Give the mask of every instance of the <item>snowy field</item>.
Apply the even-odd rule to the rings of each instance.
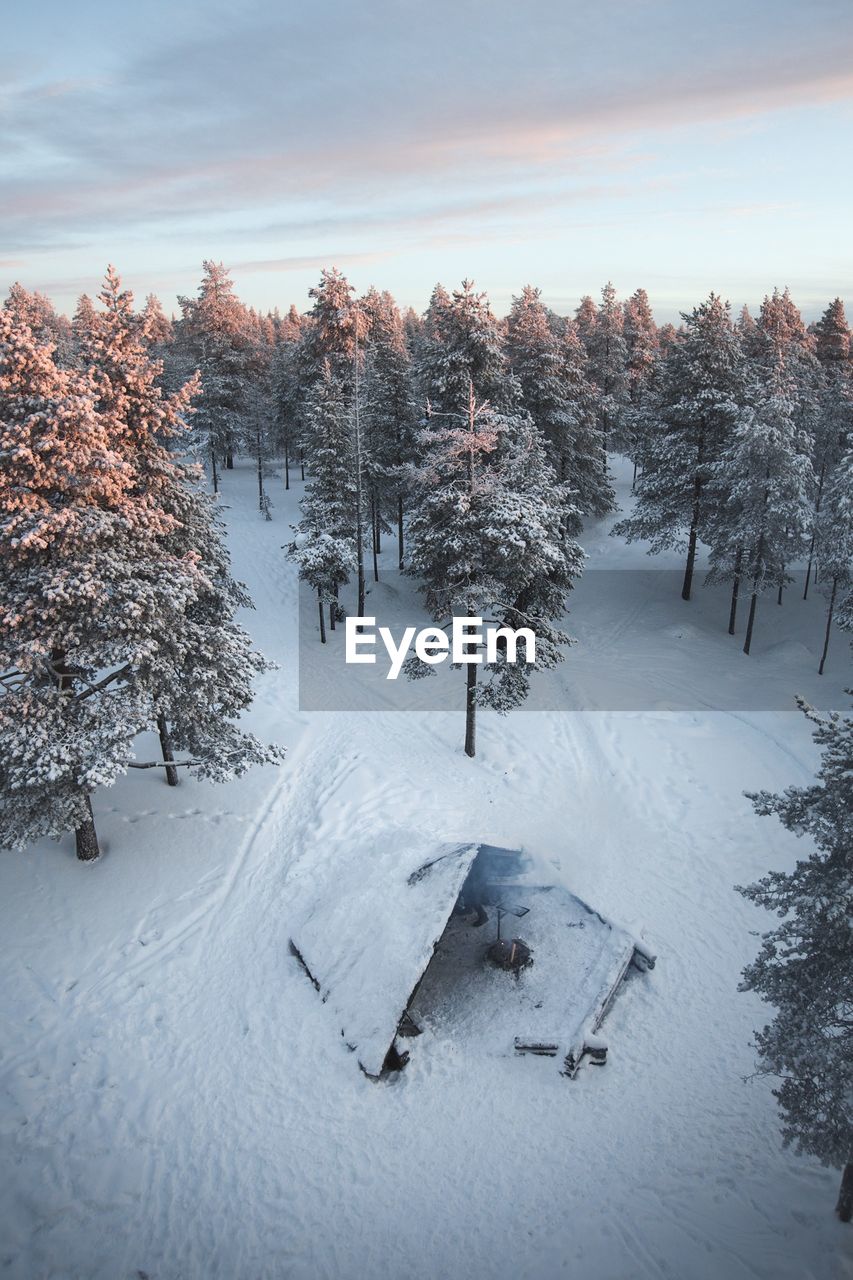
[[[92,867],[75,862],[72,838],[0,857],[3,1031],[0,1063],[0,1274],[20,1280],[196,1280],[394,1280],[591,1277],[601,1280],[833,1280],[853,1276],[853,1234],[832,1215],[838,1174],[782,1151],[769,1083],[752,1080],[751,1031],[766,1015],[754,996],[737,993],[739,974],[771,919],[732,890],[772,867],[791,866],[800,846],[775,820],[756,817],[741,791],[807,783],[818,758],[793,693],[842,708],[851,674],[849,645],[836,633],[825,678],[817,677],[823,598],[761,601],[752,658],[725,634],[725,605],[655,592],[655,574],[622,575],[618,602],[579,585],[568,626],[580,641],[539,699],[553,709],[518,711],[506,720],[481,712],[477,760],[462,755],[463,707],[452,713],[300,712],[297,697],[297,582],[282,553],[300,492],[272,482],[273,522],[258,518],[254,474],[246,467],[223,478],[236,575],[248,582],[257,610],[246,619],[260,649],[281,665],[260,680],[251,727],[289,748],[287,762],[218,789],[184,778],[178,790],[141,771],[93,799],[105,856]],[[364,845],[425,831],[435,840],[475,839],[529,850],[550,862],[556,879],[649,943],[658,967],[623,989],[607,1020],[608,1065],[565,1082],[550,1061],[479,1056],[464,1038],[433,1036],[394,1085],[364,1079],[288,948],[315,866],[357,837]],[[606,524],[585,531],[590,567],[678,568],[608,538]],[[607,711],[610,676],[626,682],[638,663],[650,685],[648,709]],[[755,706],[756,683],[781,711],[736,710]],[[687,684],[695,706],[669,710]],[[726,711],[711,709],[723,685]]]

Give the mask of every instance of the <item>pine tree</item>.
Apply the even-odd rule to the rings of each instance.
[[[585,294],[575,312],[575,323],[576,331],[586,351],[588,357],[592,358],[594,347],[595,333],[598,321],[598,309],[592,297]]]
[[[772,1021],[756,1034],[759,1073],[782,1081],[774,1091],[781,1115],[783,1143],[844,1171],[836,1212],[847,1223],[853,1213],[853,949],[850,944],[853,910],[853,721],[835,714],[823,720],[801,701],[801,707],[815,723],[814,740],[823,751],[816,782],[809,787],[789,788],[779,796],[764,791],[749,796],[759,815],[776,815],[787,829],[814,842],[815,849],[789,873],[775,871],[740,891],[744,896],[782,918],[782,923],[765,934],[756,960],[745,969],[740,989],[755,992],[776,1009]]]
[[[252,703],[252,678],[270,665],[252,650],[248,634],[234,622],[237,609],[252,606],[244,587],[231,578],[223,528],[211,502],[199,491],[197,470],[181,462],[171,446],[183,443],[192,402],[199,392],[197,378],[170,396],[161,390],[161,368],[147,347],[145,326],[133,312],[133,296],[122,288],[118,275],[110,267],[101,296],[103,311],[97,315],[88,341],[100,409],[110,416],[111,436],[135,471],[137,491],[159,507],[168,523],[159,543],[171,562],[193,567],[193,594],[177,617],[159,633],[152,659],[139,662],[133,678],[149,688],[154,718],[167,764],[173,748],[191,752],[193,773],[220,782],[243,774],[252,764],[276,762],[280,755],[231,723]],[[176,769],[167,768],[168,780],[175,785]]]
[[[227,469],[232,468],[236,444],[245,433],[245,404],[252,344],[247,310],[236,296],[229,271],[220,263],[204,261],[203,276],[196,298],[179,297],[182,314],[180,329],[181,343],[200,369],[202,390],[193,422],[193,429],[200,452],[209,459],[214,493],[219,491],[219,460],[223,461]]]
[[[847,323],[843,301],[837,297],[828,306],[814,328],[816,356],[824,367],[843,366],[849,361],[851,350],[851,332]]]
[[[740,413],[743,400],[742,354],[731,323],[728,304],[712,293],[707,301],[684,316],[685,334],[671,346],[664,360],[655,391],[653,428],[649,431],[643,474],[637,483],[638,499],[634,514],[615,526],[613,532],[629,541],[644,537],[650,540],[649,554],[686,545],[687,554],[681,598],[690,600],[698,540],[708,527],[711,509],[707,492],[713,472]]]
[[[713,474],[711,493],[718,499],[708,525],[712,551],[712,576],[718,579],[734,576],[737,584],[742,577],[751,581],[751,602],[743,652],[750,653],[758,596],[784,576],[784,566],[801,555],[805,547],[809,516],[809,496],[812,474],[803,436],[795,424],[795,386],[780,355],[769,384],[753,387],[751,402],[741,414]]]
[[[520,390],[514,380],[507,377],[501,330],[485,293],[477,292],[472,281],[464,280],[460,288],[449,295],[440,285],[435,288],[424,322],[424,334],[416,370],[416,380],[423,404],[428,404],[431,414],[458,414],[459,406],[467,403],[470,383],[478,401],[487,400],[496,412],[517,408]]]
[[[63,366],[69,365],[72,357],[72,328],[66,317],[58,314],[50,299],[45,295],[37,291],[30,292],[17,282],[10,287],[8,295],[3,304],[4,309],[12,312],[17,321],[29,327],[35,339],[40,343],[52,343],[54,347],[54,361]]]
[[[253,765],[276,764],[283,758],[283,752],[241,729],[237,721],[253,702],[255,677],[273,666],[251,647],[251,638],[236,620],[237,610],[254,607],[245,586],[233,578],[225,538],[225,529],[212,497],[204,492],[191,467],[179,466],[164,506],[177,522],[163,540],[165,550],[176,559],[196,561],[199,570],[191,596],[176,627],[165,635],[145,677],[152,690],[153,724],[159,735],[169,785],[177,783],[177,768],[169,766],[175,750],[189,754],[190,773],[220,783],[242,775]]]
[[[404,507],[407,479],[406,468],[413,458],[415,419],[411,365],[402,317],[391,295],[371,290],[362,302],[361,308],[367,322],[363,425],[364,449],[363,473],[370,506],[374,576],[378,582],[378,558],[382,533],[390,531],[392,523],[397,524],[398,566],[403,567],[404,545]]]
[[[600,423],[600,395],[589,375],[589,362],[573,321],[568,321],[564,330],[561,346],[561,378],[566,394],[570,418],[559,459],[553,461],[559,479],[569,486],[579,515],[600,519],[615,509],[616,503],[614,490],[607,472],[601,466],[604,444]],[[567,527],[574,533],[580,532],[580,525],[573,526],[571,521]]]
[[[541,438],[528,415],[503,415],[475,397],[473,381],[469,379],[467,403],[459,414],[442,413],[429,419],[422,438],[422,460],[416,476],[414,513],[410,523],[410,572],[420,577],[427,606],[437,622],[444,626],[454,616],[482,617],[499,625],[533,627],[537,638],[537,667],[552,667],[559,661],[568,638],[554,624],[565,612],[566,596],[581,565],[581,552],[565,531],[569,499],[547,462]],[[478,688],[478,665],[467,662],[465,754],[474,757],[476,749],[476,706],[487,704],[503,714],[521,703],[529,690],[529,674],[525,665],[506,662],[506,654],[484,668],[487,681]],[[424,675],[433,670],[415,662],[407,665],[408,675]]]
[[[747,305],[744,303],[735,325],[743,353],[747,359],[755,359],[760,357],[764,351],[763,339],[760,330]]]
[[[837,298],[825,311],[814,327],[815,350],[823,371],[817,401],[817,411],[811,424],[811,452],[815,477],[813,493],[813,516],[804,594],[807,599],[815,558],[822,555],[821,530],[828,527],[821,514],[824,493],[846,448],[853,412],[853,379],[849,360],[850,336],[842,302]]]
[[[848,448],[833,472],[826,490],[825,499],[820,515],[819,541],[821,548],[821,570],[828,602],[824,642],[818,673],[823,674],[829,647],[832,625],[837,604],[841,602],[841,621],[846,623],[853,591],[853,449]]]
[[[0,337],[0,567],[7,606],[0,628],[0,662],[6,673],[0,732],[7,744],[2,782],[2,837],[16,844],[74,827],[79,857],[90,860],[99,853],[89,795],[128,768],[166,767],[167,781],[177,780],[172,747],[199,752],[186,764],[204,777],[234,777],[253,763],[280,758],[231,723],[251,698],[251,676],[265,666],[232,618],[237,607],[248,603],[242,590],[231,581],[219,532],[187,469],[168,450],[170,439],[183,433],[195,383],[173,396],[163,396],[159,364],[151,359],[130,297],[112,269],[84,337],[85,371],[57,369],[51,346],[37,343],[28,327],[10,318]],[[134,738],[143,728],[160,730],[165,759],[141,765],[132,759]],[[34,727],[21,737],[24,720]]]
[[[157,296],[152,293],[147,296],[144,307],[140,315],[139,320],[144,341],[148,344],[158,353],[174,341],[174,331],[172,323],[166,315]]]
[[[4,607],[0,624],[0,668],[5,671],[0,727],[3,746],[1,841],[18,847],[41,835],[76,830],[78,857],[87,861],[99,854],[89,795],[99,786],[110,784],[131,762],[134,738],[150,718],[150,693],[138,671],[158,648],[158,639],[186,606],[194,590],[195,566],[165,554],[158,542],[175,523],[140,487],[138,472],[126,455],[112,415],[98,411],[98,393],[89,375],[56,368],[51,345],[39,344],[26,326],[6,311],[0,314],[0,566]]]
[[[284,456],[284,471],[285,489],[290,490],[290,467],[295,455],[294,450],[300,451],[304,446],[305,435],[299,381],[298,351],[304,321],[295,306],[291,306],[287,316],[278,325],[275,348],[272,360],[271,379],[277,443]]]
[[[811,440],[811,448],[804,437],[803,445],[812,459],[815,479],[810,495],[813,508],[812,527],[814,535],[818,523],[825,468],[821,460],[825,445],[821,406],[823,383],[820,366],[815,353],[815,339],[807,330],[799,310],[793,301],[787,288],[783,292],[776,288],[772,295],[764,297],[757,324],[758,351],[752,359],[759,377],[768,382],[772,380],[774,367],[782,360],[786,367],[795,425]],[[810,553],[804,595],[807,595],[814,547]],[[780,580],[777,602],[782,603],[784,582]]]
[[[358,564],[356,539],[357,497],[351,411],[345,392],[332,368],[331,361],[326,361],[321,379],[314,388],[308,408],[312,444],[311,475],[301,506],[302,516],[295,529],[296,536],[287,549],[289,557],[297,564],[300,577],[317,592],[321,642],[326,642],[324,605],[328,604],[332,627],[338,615],[338,589],[346,583]]]
[[[682,325],[677,329],[670,323],[665,323],[658,328],[658,339],[661,358],[665,357],[669,354],[673,347],[684,335],[684,330]]]
[[[600,427],[603,438],[603,467],[607,465],[607,451],[611,448],[622,450],[628,443],[622,431],[624,411],[628,397],[627,346],[624,335],[624,313],[613,284],[609,282],[603,288],[594,326],[591,330],[587,344],[592,377],[600,392]]]
[[[87,293],[83,293],[78,300],[74,315],[71,322],[72,338],[75,353],[79,361],[85,362],[86,344],[90,333],[94,326],[97,312],[93,302]]]
[[[365,469],[362,390],[367,329],[367,318],[354,297],[354,289],[339,271],[323,270],[319,285],[309,291],[314,303],[308,323],[304,325],[297,351],[299,397],[304,405],[311,405],[321,384],[331,377],[344,401],[349,414],[350,442],[347,455],[351,462],[355,497],[353,533],[355,540],[357,583],[357,614],[363,616],[366,591],[365,558],[368,506],[365,490]],[[305,414],[305,449],[312,460],[323,443],[312,439],[312,424],[318,420],[316,414],[310,411]]]
[[[540,290],[528,285],[518,297],[513,298],[507,326],[507,353],[510,367],[519,384],[525,408],[539,431],[547,450],[549,459],[557,474],[565,477],[565,468],[574,420],[565,373],[563,344],[551,325],[548,311],[542,302]]]
[[[319,284],[309,290],[309,296],[314,299],[310,324],[304,328],[301,349],[302,371],[301,383],[305,393],[325,377],[325,365],[329,364],[331,373],[346,396],[352,397],[359,355],[363,358],[366,333],[366,321],[354,299],[354,288],[342,273],[333,268],[322,272]]]
[[[626,350],[627,398],[622,415],[622,427],[627,453],[634,465],[633,483],[636,484],[637,475],[643,464],[643,451],[649,424],[648,411],[653,381],[660,357],[660,343],[646,289],[638,288],[624,306],[624,335]]]

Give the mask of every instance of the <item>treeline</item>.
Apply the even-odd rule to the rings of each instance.
[[[683,324],[665,357],[656,363],[631,419],[629,451],[640,471],[635,512],[613,530],[629,539],[650,539],[652,553],[671,547],[687,549],[681,596],[690,600],[698,541],[706,543],[710,554],[709,581],[731,583],[729,634],[735,634],[739,596],[744,587],[750,599],[743,650],[750,653],[758,600],[766,590],[775,590],[780,604],[793,562],[806,564],[804,597],[815,579],[825,588],[829,599],[824,646],[819,669],[823,673],[833,616],[847,628],[853,627],[853,473],[850,333],[840,298],[830,304],[817,323],[808,329],[787,290],[765,299],[755,320],[745,307],[733,325],[728,305],[715,295],[683,317]]]
[[[320,637],[324,639],[323,601],[334,627],[340,585],[357,575],[359,611],[363,613],[365,558],[376,557],[383,535],[395,533],[402,568],[409,539],[408,568],[448,585],[469,571],[466,551],[454,569],[438,530],[454,530],[462,509],[429,513],[437,488],[460,493],[460,477],[449,470],[439,482],[433,457],[442,432],[453,426],[478,443],[477,456],[497,463],[503,453],[482,447],[497,414],[506,435],[520,441],[531,424],[547,467],[534,483],[551,494],[572,573],[577,569],[577,548],[568,548],[584,517],[602,517],[615,507],[607,465],[608,451],[624,454],[633,462],[637,506],[613,531],[617,536],[650,541],[650,554],[674,548],[686,552],[682,597],[691,599],[699,542],[710,550],[708,581],[731,584],[728,631],[736,634],[740,597],[748,597],[744,652],[751,650],[759,598],[771,588],[781,604],[793,563],[805,565],[804,597],[818,580],[828,599],[820,672],[824,669],[833,619],[853,628],[853,477],[850,331],[839,298],[830,304],[818,322],[808,328],[787,290],[772,292],[754,319],[745,306],[734,322],[728,305],[713,294],[674,326],[656,326],[644,289],[622,303],[608,283],[598,304],[585,297],[571,319],[547,309],[538,290],[527,286],[513,302],[508,318],[500,321],[468,281],[452,294],[437,286],[425,315],[401,314],[390,295],[372,290],[358,300],[343,276],[333,270],[312,291],[314,307],[300,318],[292,310],[273,361],[278,447],[307,461],[311,478],[293,554],[320,599]],[[443,620],[461,596],[426,592],[434,616]],[[482,514],[468,513],[468,537],[476,542]],[[447,440],[444,448],[461,460],[465,439]],[[531,539],[523,537],[514,554],[530,556]]]
[[[577,540],[584,521],[615,509],[607,454],[622,453],[633,462],[637,505],[613,532],[650,541],[650,553],[681,547],[686,556],[682,595],[691,598],[698,543],[710,548],[710,580],[731,583],[729,631],[735,634],[740,596],[749,596],[744,649],[749,653],[759,598],[772,588],[780,601],[794,562],[806,564],[805,594],[817,580],[828,598],[822,672],[833,620],[853,629],[853,480],[850,331],[838,299],[808,328],[786,290],[766,297],[755,319],[744,309],[734,322],[727,304],[713,294],[674,326],[657,326],[643,289],[622,303],[610,284],[568,318],[547,308],[537,288],[524,288],[503,320],[468,280],[452,293],[437,285],[424,315],[401,311],[389,293],[371,289],[361,298],[337,270],[323,271],[307,312],[260,313],[242,303],[224,266],[207,261],[196,296],[180,298],[180,314],[169,318],[154,295],[137,311],[112,270],[97,305],[84,294],[69,322],[44,297],[14,285],[0,312],[0,569],[2,576],[0,842],[19,843],[74,827],[81,852],[97,850],[89,795],[132,764],[132,739],[145,727],[158,730],[168,781],[182,765],[221,778],[275,754],[234,727],[262,662],[232,619],[246,592],[232,580],[214,502],[200,488],[189,457],[204,462],[215,497],[237,453],[254,459],[260,512],[269,519],[271,466],[282,464],[285,488],[295,466],[308,481],[289,553],[317,597],[320,640],[341,619],[340,590],[353,579],[362,616],[368,578],[378,579],[382,539],[393,539],[398,566],[415,575],[437,626],[462,613],[537,633],[537,666],[554,666],[570,641],[559,626],[583,559]],[[499,654],[496,663],[466,666],[466,752],[474,755],[477,705],[508,711],[527,696],[530,672]],[[429,675],[433,669],[413,661],[406,674]]]

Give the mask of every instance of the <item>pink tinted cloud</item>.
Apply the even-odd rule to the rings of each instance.
[[[745,120],[798,106],[830,103],[853,98],[853,70],[835,61],[816,66],[774,65],[754,68],[748,83],[721,71],[630,86],[578,100],[560,86],[537,101],[514,102],[496,92],[494,101],[460,114],[449,128],[441,118],[427,122],[414,120],[390,135],[383,128],[358,138],[317,137],[315,130],[270,147],[225,150],[211,158],[169,153],[168,139],[164,147],[168,159],[118,166],[95,175],[70,168],[10,185],[0,217],[3,222],[99,226],[111,219],[129,225],[150,218],[219,213],[286,200],[359,193],[387,181],[395,189],[418,180],[448,178],[528,181],[560,164],[584,168],[607,155],[617,155],[628,137],[650,132],[664,138],[675,129]],[[81,82],[57,82],[52,92],[78,92]]]

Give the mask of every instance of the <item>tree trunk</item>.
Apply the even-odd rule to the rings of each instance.
[[[364,507],[360,410],[358,334],[358,316],[356,316],[356,338],[354,352],[354,412],[356,483],[356,541],[358,594],[357,599],[357,613],[359,617],[364,616],[366,595],[364,561]]]
[[[758,595],[757,590],[754,589],[751,598],[746,635],[743,651],[748,656],[750,652]]]
[[[699,509],[701,494],[701,478],[697,472],[694,481],[694,489],[692,515],[688,546],[688,553],[682,589],[682,599],[688,602],[691,598],[692,582],[693,578],[698,534]]]
[[[305,473],[304,450],[300,455],[301,478],[304,482],[305,477]]]
[[[256,429],[256,448],[257,474],[259,501],[259,509],[262,514],[265,514],[265,498],[263,478],[263,469],[262,446],[260,426],[258,423]]]
[[[330,627],[331,631],[335,631],[336,627],[336,617],[338,594],[338,588],[336,583],[333,593],[333,598],[329,604],[329,613]]]
[[[215,450],[211,449],[212,479],[214,494],[218,494],[219,489],[218,480],[218,475]]]
[[[846,1223],[850,1222],[853,1215],[853,1160],[844,1165],[838,1198],[835,1210],[841,1221]]]
[[[90,797],[86,795],[85,800],[87,815],[75,831],[76,855],[78,860],[89,861],[97,859],[100,855],[100,850],[93,815]]]
[[[402,495],[398,495],[398,565],[399,569],[403,569],[404,559],[404,519],[403,500]]]
[[[633,471],[631,491],[633,493],[635,490],[636,483],[638,470],[638,462],[636,456],[633,463]]]
[[[76,854],[79,860],[88,861],[98,859],[100,852],[93,816],[90,797],[87,793],[84,799],[87,815],[75,831]],[[58,680],[58,687],[63,694],[71,696],[73,692],[73,678],[67,670],[64,650],[55,647],[51,652],[51,664]]]
[[[825,478],[826,464],[825,459],[821,466],[815,505],[815,515],[812,536],[811,534],[807,571],[803,597],[804,601],[808,596],[809,585],[812,573],[813,560],[816,542],[817,528],[821,505],[822,493]]]
[[[289,448],[287,436],[286,435],[285,440],[284,467],[285,469],[285,488],[287,492],[290,488],[289,461]]]
[[[325,644],[326,640],[325,619],[323,605],[322,590],[318,587],[318,599],[321,643]]]
[[[178,785],[179,781],[178,771],[171,762],[174,761],[173,747],[166,717],[162,714],[157,716],[157,726],[163,760],[166,764],[165,773],[167,784],[173,787]]]
[[[689,537],[688,552],[681,594],[682,599],[689,602],[691,598],[692,584],[696,553],[697,534],[695,526],[691,526]]]
[[[780,575],[777,599],[777,605],[781,606],[783,602],[783,597],[785,573],[785,566],[782,564]]]
[[[737,549],[734,571],[728,631],[728,635],[734,635],[736,620],[740,582],[742,559],[742,548]]]
[[[467,666],[466,703],[465,754],[472,758],[475,756],[476,744],[476,701],[477,665],[472,663]]]
[[[375,582],[379,582],[378,557],[380,546],[380,539],[379,516],[374,502],[372,517],[373,536],[372,543],[373,572]]]
[[[837,590],[838,579],[836,575],[833,580],[831,593],[828,610],[824,645],[819,667],[819,674],[823,674],[829,646],[833,616]]]

